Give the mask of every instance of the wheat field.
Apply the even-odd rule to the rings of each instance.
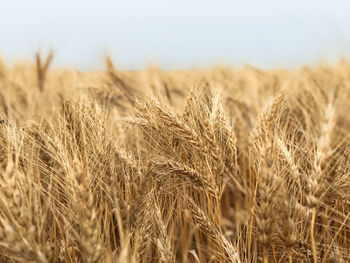
[[[36,62],[18,62],[9,66],[4,60],[0,61],[0,262],[233,262],[237,263],[252,262],[350,262],[350,63],[344,60],[333,66],[322,65],[291,70],[262,70],[249,66],[236,69],[222,66],[209,69],[197,69],[182,71],[165,71],[153,66],[139,71],[124,71],[116,69],[111,59],[107,58],[105,71],[85,72],[50,67],[52,54],[46,58],[37,54]]]

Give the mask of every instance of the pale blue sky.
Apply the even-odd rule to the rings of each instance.
[[[189,68],[195,66],[207,67],[222,62],[236,67],[246,62],[264,68],[279,67],[296,67],[305,63],[310,64],[321,61],[336,62],[342,54],[350,59],[350,1],[342,0],[296,0],[292,1],[254,0],[239,1],[209,0],[178,0],[174,1],[158,0],[91,1],[85,0],[58,1],[44,0],[0,0],[0,55],[11,61],[17,58],[32,59],[37,48],[45,52],[52,47],[56,51],[55,64],[61,66],[74,66],[83,69],[103,68],[104,56],[110,54],[118,67],[128,69],[141,68],[151,62],[168,69],[181,68]]]

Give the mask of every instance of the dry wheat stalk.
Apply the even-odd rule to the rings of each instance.
[[[37,73],[38,87],[41,93],[44,90],[44,86],[47,73],[49,67],[53,59],[53,57],[54,55],[52,50],[51,49],[45,61],[42,61],[41,57],[39,52],[36,53],[36,67]]]

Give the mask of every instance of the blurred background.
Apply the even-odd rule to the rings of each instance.
[[[33,59],[37,49],[46,54],[51,47],[55,52],[54,66],[77,67],[82,70],[104,69],[104,56],[110,54],[119,69],[139,69],[151,64],[156,64],[165,69],[186,69],[194,67],[207,67],[219,64],[224,64],[236,67],[248,63],[265,69],[278,67],[293,68],[305,64],[315,64],[320,62],[335,63],[342,57],[350,58],[350,1],[342,0],[304,0],[284,1],[262,0],[238,1],[180,0],[172,1],[150,0],[145,1],[71,0],[52,1],[44,0],[2,0],[0,6],[0,55],[11,63],[17,59]]]

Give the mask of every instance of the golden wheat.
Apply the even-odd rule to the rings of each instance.
[[[0,59],[0,262],[7,262],[287,262],[350,262],[350,114],[350,64],[343,60],[337,66],[265,71],[249,66],[239,69],[220,67],[207,70],[165,71],[155,67],[132,72],[118,70],[108,57],[106,72],[86,72],[49,68],[54,54],[50,53],[45,60],[37,53],[36,64],[19,62],[9,67]]]

